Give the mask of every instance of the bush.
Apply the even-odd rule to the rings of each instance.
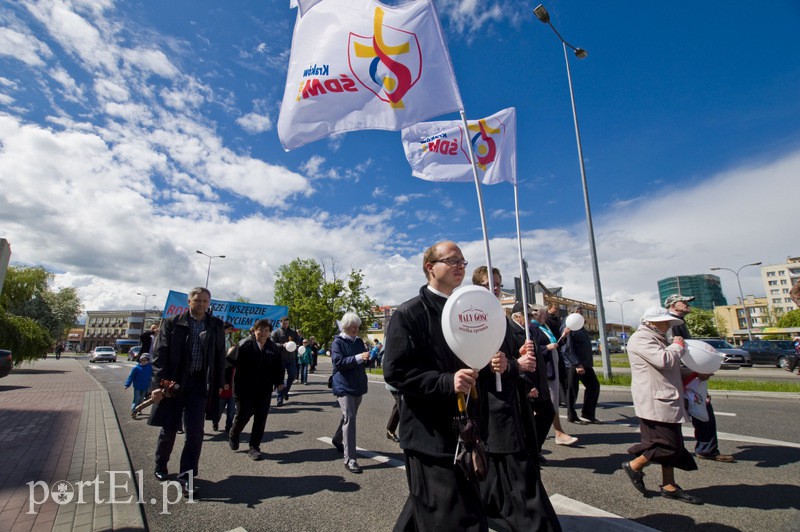
[[[46,354],[49,347],[54,343],[47,330],[30,318],[17,316],[6,312],[0,307],[0,348],[12,350],[14,364],[18,365],[25,360],[34,360],[42,357]]]

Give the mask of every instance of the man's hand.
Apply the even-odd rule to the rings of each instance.
[[[526,354],[518,359],[518,364],[521,370],[528,372],[532,372],[536,371],[537,366],[536,357],[532,354]]]
[[[152,399],[154,404],[159,404],[164,397],[164,391],[161,387],[157,389],[152,391],[151,396]]]
[[[581,375],[585,374],[585,370],[583,366],[581,365],[577,365],[579,366],[575,366],[576,373],[579,375]]]
[[[526,340],[522,346],[519,351],[520,356],[523,357],[527,355],[535,355],[535,348],[534,344],[532,340]]]
[[[362,360],[367,361],[369,360],[370,356],[369,352],[368,351],[363,353],[359,356],[361,356]]]
[[[468,369],[462,369],[457,371],[454,375],[454,392],[468,394],[470,390],[475,384],[478,374],[476,370],[470,368]]]
[[[508,366],[508,362],[506,357],[504,353],[498,351],[492,358],[490,362],[492,370],[495,373],[502,374],[507,370]]]
[[[528,397],[533,398],[537,398],[539,397],[539,393],[538,389],[534,388],[532,388],[528,394]]]

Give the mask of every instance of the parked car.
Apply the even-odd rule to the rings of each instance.
[[[12,352],[8,350],[4,350],[0,349],[0,378],[7,376],[11,371],[13,367],[13,363]]]
[[[609,348],[609,353],[622,353],[623,349],[619,339],[616,337],[607,337],[608,344]],[[594,355],[599,355],[601,351],[599,341],[594,339],[591,343],[592,347],[592,351]]]
[[[129,349],[127,356],[127,360],[130,361],[138,361],[139,359],[140,354],[141,346],[134,346]]]
[[[93,363],[100,361],[104,361],[117,362],[117,354],[114,348],[110,346],[99,346],[95,347],[93,351],[89,361]]]
[[[740,348],[749,352],[753,363],[774,365],[785,369],[795,355],[794,348],[791,341],[785,340],[754,340],[744,342]]]
[[[715,350],[723,355],[722,368],[733,369],[737,369],[740,367],[752,367],[753,364],[750,353],[742,349],[737,348],[721,338],[695,338],[712,346]]]

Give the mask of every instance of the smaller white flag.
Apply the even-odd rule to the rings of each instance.
[[[489,117],[475,121],[468,121],[468,130],[464,132],[463,121],[458,120],[448,121],[423,122],[415,124],[402,130],[402,140],[405,153],[415,177],[431,181],[448,182],[472,182],[473,178],[467,143],[472,143],[480,180],[485,186],[505,181],[516,183],[516,129],[515,108],[507,108]]]

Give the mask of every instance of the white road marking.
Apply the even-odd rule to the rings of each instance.
[[[380,463],[384,463],[394,468],[405,470],[405,466],[404,462],[392,458],[358,447],[357,450],[360,456],[373,460]],[[329,437],[319,437],[317,440],[332,446],[332,439]]]
[[[100,369],[100,366],[90,364],[87,366],[91,369]]]
[[[598,406],[602,405],[607,406],[615,406],[622,407],[633,408],[633,405],[628,403],[620,403],[606,402],[604,403],[599,403]],[[735,413],[722,412],[715,410],[715,415],[718,416],[736,417],[738,415]]]
[[[789,447],[800,449],[800,443],[783,441],[735,434],[730,433],[718,432],[717,436],[719,440],[734,441],[745,443],[752,443],[772,446]],[[682,432],[684,436],[694,438],[694,429],[691,425],[682,427]]]
[[[105,367],[112,369],[118,369],[123,366],[116,364],[109,364]]]

